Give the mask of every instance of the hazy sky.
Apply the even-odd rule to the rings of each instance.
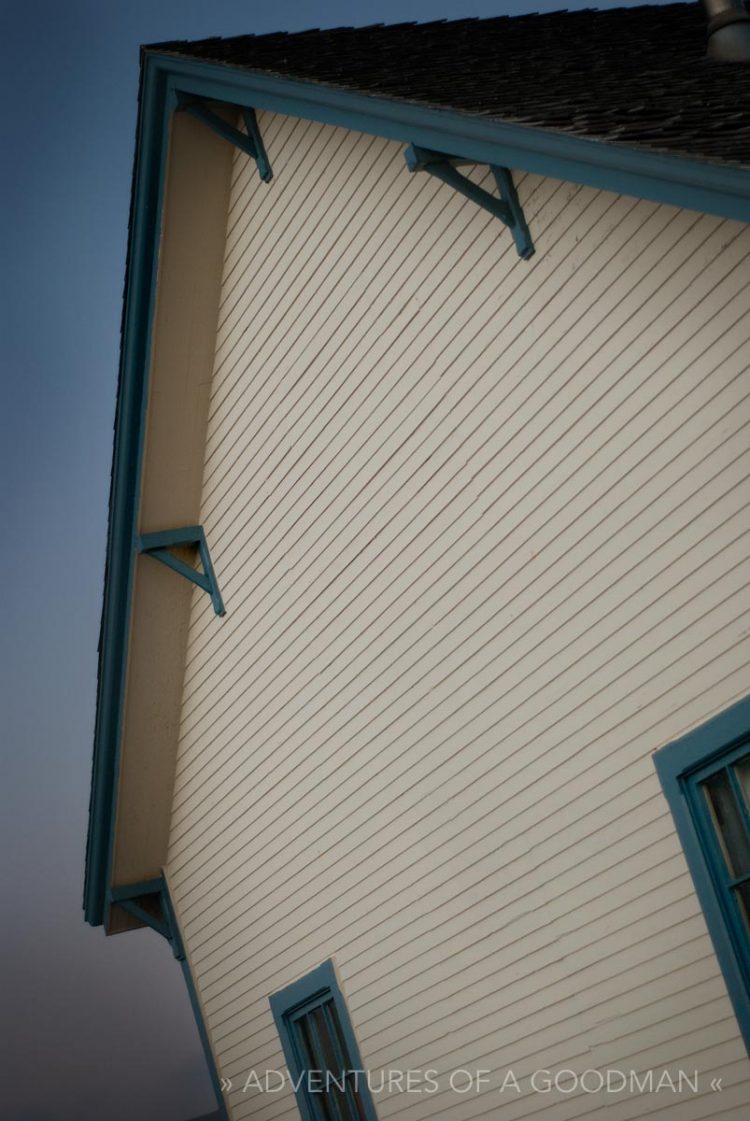
[[[165,942],[148,930],[109,939],[84,924],[81,905],[113,421],[140,44],[170,39],[405,20],[497,15],[563,7],[564,0],[359,0],[274,0],[2,0],[3,102],[0,338],[2,345],[2,624],[0,631],[2,710],[2,943],[0,1114],[7,1121],[180,1121],[211,1111],[214,1101],[179,967]]]

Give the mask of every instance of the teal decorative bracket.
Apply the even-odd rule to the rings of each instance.
[[[511,172],[507,168],[489,164],[499,191],[500,199],[474,183],[459,171],[456,164],[472,162],[413,145],[407,147],[404,154],[410,172],[425,170],[450,186],[501,220],[511,230],[520,258],[527,260],[534,254],[534,245],[513,181]]]
[[[255,160],[261,180],[268,182],[272,179],[273,173],[264,145],[254,110],[250,108],[241,108],[247,132],[243,133],[210,109],[204,101],[198,98],[178,94],[178,109],[189,113],[225,139],[239,148]]]
[[[184,961],[185,955],[177,924],[163,877],[157,879],[111,888],[109,894],[110,905],[116,905],[158,933],[170,943],[174,957],[179,961]]]
[[[141,535],[138,539],[138,552],[150,556],[171,568],[209,594],[216,614],[220,616],[225,615],[225,609],[213,568],[204,532],[200,525]],[[192,547],[197,548],[203,572],[193,568],[174,555],[170,550],[177,546]]]
[[[224,1097],[224,1084],[219,1075],[203,1016],[165,878],[160,876],[156,879],[110,888],[106,898],[109,905],[119,907],[145,925],[154,930],[169,942],[173,954],[181,966],[216,1097],[220,1121],[229,1121],[226,1103]]]

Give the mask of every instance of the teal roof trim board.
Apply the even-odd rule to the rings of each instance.
[[[134,563],[137,546],[138,507],[147,387],[169,119],[180,93],[256,109],[264,109],[349,128],[479,162],[522,170],[748,222],[750,218],[750,170],[657,153],[393,99],[352,92],[310,81],[295,80],[148,50],[144,55],[130,230],[103,611],[84,901],[85,919],[94,926],[104,923],[111,876],[112,852]]]
[[[168,117],[167,104],[167,75],[153,68],[143,74],[137,137],[122,329],[119,381],[115,428],[104,595],[99,650],[98,684],[84,891],[84,914],[91,925],[101,925],[105,920],[111,868],[130,615],[131,592],[136,548],[137,507],[140,483],[146,402],[146,384],[154,306]]]
[[[750,169],[729,167],[530,127],[348,91],[315,83],[277,77],[216,64],[181,59],[171,55],[146,54],[147,65],[168,69],[170,89],[259,109],[265,109],[341,126],[488,164],[496,164],[750,222]]]

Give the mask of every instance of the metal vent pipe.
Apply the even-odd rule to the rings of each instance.
[[[707,51],[708,57],[716,61],[735,62],[750,62],[750,15],[743,0],[701,0],[708,20],[708,40]]]

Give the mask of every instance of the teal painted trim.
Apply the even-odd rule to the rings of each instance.
[[[173,555],[168,549],[156,548],[141,548],[140,551],[165,565],[197,586],[204,591],[210,592],[210,584],[205,574],[194,569]]]
[[[330,991],[339,988],[332,959],[328,959],[309,973],[269,997],[270,1006],[278,1027],[278,1019],[291,1014],[301,1005],[322,998]]]
[[[750,697],[747,697],[703,725],[654,754],[654,763],[672,814],[743,1038],[750,1055],[750,942],[734,902],[727,897],[727,878],[723,856],[698,785],[700,781],[740,755],[746,754],[750,743]]]
[[[183,942],[175,914],[166,880],[163,880],[163,905],[172,933],[173,947],[179,947],[179,952],[175,951],[175,955],[180,963],[196,1025],[214,1090],[221,1121],[229,1121],[229,1116],[215,1059],[202,1013],[200,1004],[188,961],[183,949]]]
[[[295,1022],[326,1000],[332,999],[337,1013],[347,1051],[353,1065],[350,1069],[364,1073],[365,1069],[343,995],[338,984],[333,963],[330,958],[302,978],[269,997],[269,1002],[292,1080],[300,1085],[295,1095],[303,1121],[321,1121],[304,1084],[304,1076],[307,1069],[303,1055],[296,1039],[293,1026]],[[364,1110],[366,1121],[377,1121],[377,1116],[366,1078],[358,1078],[359,1098]]]
[[[528,261],[535,251],[530,231],[516,189],[510,169],[491,164],[491,169],[501,196],[509,208],[512,218],[510,229],[515,242],[518,254],[523,259]]]
[[[150,350],[168,131],[168,77],[162,70],[145,68],[142,78],[132,198],[110,504],[105,585],[99,651],[98,686],[84,893],[85,920],[99,926],[106,920],[107,889],[111,882],[112,853],[134,561],[134,541],[142,461],[148,364]]]
[[[123,910],[130,914],[140,922],[154,930],[168,941],[170,940],[170,933],[167,923],[156,918],[132,899],[126,899],[118,902],[118,906]]]
[[[162,878],[152,879],[152,880],[137,882],[131,884],[114,887],[110,890],[109,894],[111,902],[118,903],[124,900],[134,899],[139,896],[151,894],[160,894],[163,889],[163,882]]]
[[[750,222],[750,169],[728,167],[545,130],[336,89],[319,84],[275,77],[215,63],[185,59],[156,52],[146,52],[145,68],[165,74],[170,89],[243,106],[274,111],[354,129],[487,164],[531,172]]]
[[[168,548],[181,545],[196,545],[200,542],[205,540],[204,532],[201,526],[193,525],[140,535],[138,542],[139,550],[143,552],[159,548]]]
[[[243,133],[221,118],[200,100],[177,95],[177,108],[189,113],[206,125],[223,138],[239,148],[252,158],[256,163],[261,180],[269,182],[273,175],[254,112],[250,107],[242,111],[247,131]]]
[[[410,144],[403,153],[408,169],[412,172],[424,170],[438,178],[498,218],[507,226],[512,225],[513,219],[508,205],[501,199],[496,198],[483,188],[474,183],[456,169],[447,156],[420,148]]]
[[[255,157],[259,175],[262,181],[270,182],[273,177],[273,173],[254,110],[246,107],[243,112],[243,117],[248,138],[252,139],[255,150]]]
[[[660,749],[653,757],[658,773],[682,775],[701,769],[701,773],[709,769],[717,757],[729,749],[734,742],[742,740],[750,728],[750,695],[717,715],[693,731]]]
[[[167,898],[165,892],[165,882],[162,876],[158,878],[114,887],[108,893],[110,904],[119,906],[143,924],[154,930],[170,942],[176,957],[178,956],[177,948],[181,949],[181,943],[175,943],[175,931],[171,911],[171,906],[167,906]],[[158,918],[145,909],[139,902],[144,897],[155,897],[160,909],[162,917]]]
[[[166,881],[162,880],[162,907],[168,924],[173,953],[176,959],[181,962],[185,959],[185,954],[184,947],[176,918],[167,886]]]
[[[212,601],[215,613],[219,616],[224,616],[226,612],[216,578],[204,532],[201,526],[191,526],[141,535],[138,539],[137,546],[139,552],[149,556],[164,564],[208,593]],[[197,547],[204,572],[194,569],[168,551],[175,546]]]
[[[535,253],[530,233],[513,181],[511,171],[491,164],[491,169],[500,195],[498,199],[457,170],[456,162],[466,163],[466,160],[457,161],[443,154],[421,148],[411,143],[406,149],[404,155],[408,169],[412,172],[424,170],[436,177],[496,217],[511,230],[519,256],[527,261]]]
[[[120,886],[110,892],[112,901],[166,939],[170,944],[174,956],[180,963],[214,1091],[221,1121],[230,1121],[213,1053],[203,1019],[193,980],[186,957],[182,937],[164,876],[157,879]],[[161,922],[137,904],[134,897],[157,894],[163,917]]]
[[[215,1060],[205,1025],[193,980],[187,959],[183,958],[180,962],[200,1040],[204,1053],[215,1095],[221,1121],[229,1121],[229,1115],[222,1090],[222,1086]]]

